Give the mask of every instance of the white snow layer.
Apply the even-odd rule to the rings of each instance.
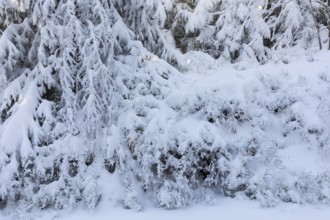
[[[195,63],[190,60],[198,60],[198,54],[189,53],[186,58],[188,72],[183,75],[175,88],[171,88],[167,98],[160,102],[159,111],[150,112],[152,119],[147,126],[146,132],[155,132],[156,128],[165,131],[170,135],[175,131],[182,132],[178,138],[184,139],[188,134],[190,141],[199,140],[202,135],[205,140],[209,138],[207,132],[212,133],[222,131],[221,136],[216,140],[210,141],[221,146],[233,142],[237,133],[242,139],[254,136],[253,123],[239,127],[230,121],[221,121],[216,129],[205,125],[195,118],[187,117],[177,121],[171,116],[171,109],[189,108],[201,99],[209,103],[209,113],[213,118],[211,109],[216,107],[220,100],[237,100],[239,104],[238,108],[245,108],[245,113],[252,117],[259,115],[259,124],[270,140],[276,140],[279,146],[275,163],[259,159],[254,162],[248,161],[249,170],[255,168],[255,176],[249,181],[265,181],[267,185],[267,163],[277,166],[282,170],[289,171],[281,180],[285,182],[291,182],[300,175],[290,177],[290,173],[306,173],[313,176],[330,171],[330,146],[317,146],[320,142],[328,144],[327,140],[323,140],[328,134],[322,135],[330,124],[330,106],[328,106],[330,97],[330,52],[326,51],[315,53],[300,50],[289,54],[284,51],[278,51],[273,61],[263,66],[241,62],[233,65],[221,65],[209,57],[203,57],[203,62]],[[200,219],[204,218],[213,219],[282,219],[327,219],[330,215],[330,209],[320,204],[313,205],[313,198],[307,198],[309,205],[298,205],[303,202],[301,197],[295,200],[295,192],[291,192],[290,200],[295,204],[274,202],[278,205],[274,208],[261,208],[259,203],[245,199],[239,195],[234,199],[218,196],[205,199],[206,203],[191,204],[186,208],[175,210],[168,210],[154,207],[147,198],[141,202],[144,206],[144,210],[140,212],[125,209],[117,202],[123,200],[121,183],[116,173],[111,175],[103,171],[100,180],[100,186],[103,192],[101,201],[96,210],[89,212],[78,209],[66,214],[50,211],[46,213],[25,213],[27,219],[50,219],[55,217],[74,220],[105,219],[173,219]],[[265,114],[252,106],[245,106],[241,102],[247,99],[257,106],[265,106],[275,114]],[[0,216],[1,220],[11,219],[13,215],[18,217],[20,213],[8,213],[4,211]],[[230,166],[239,168],[243,162],[233,159]],[[232,128],[236,132],[230,132],[225,129],[221,130],[223,125]],[[158,143],[167,142],[160,139],[169,137],[160,135]],[[271,181],[278,180],[277,174],[270,173],[273,177]],[[130,120],[128,112],[124,120]],[[218,65],[216,69],[209,68]],[[238,146],[241,140],[236,140]],[[330,189],[326,187],[322,190]]]

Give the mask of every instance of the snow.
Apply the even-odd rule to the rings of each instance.
[[[230,1],[210,0],[189,1],[155,0],[103,1],[55,2],[39,0],[34,3],[0,3],[0,19],[4,21],[0,31],[1,88],[0,157],[0,202],[6,214],[16,208],[14,216],[23,217],[28,209],[32,215],[34,209],[69,209],[79,206],[92,210],[102,198],[100,207],[123,207],[135,210],[153,210],[157,207],[170,209],[188,207],[206,208],[201,204],[219,197],[219,201],[227,201],[223,196],[254,199],[263,207],[280,207],[283,202],[320,205],[330,203],[330,143],[329,52],[300,49],[330,43],[322,19],[325,8],[316,1],[297,1],[279,0],[266,7],[266,0],[251,2],[247,0]],[[10,20],[11,12],[25,15]],[[293,47],[289,49],[278,49],[282,46]]]
[[[160,100],[155,103],[150,97],[135,100],[134,105],[143,112],[145,104],[153,107],[148,112],[148,122],[145,132],[151,136],[148,140],[163,144],[170,144],[170,139],[174,137],[186,144],[179,145],[178,152],[183,154],[187,151],[188,141],[199,143],[201,139],[206,140],[214,147],[234,143],[239,146],[244,144],[252,135],[265,139],[261,155],[255,157],[250,161],[237,157],[229,162],[233,178],[240,174],[242,165],[247,162],[247,169],[255,171],[254,177],[249,181],[259,183],[261,190],[264,186],[276,189],[278,183],[290,185],[300,178],[313,178],[319,175],[330,171],[329,151],[328,146],[324,149],[318,147],[319,141],[324,141],[324,134],[327,130],[329,119],[327,115],[330,109],[326,105],[328,99],[326,95],[330,90],[328,83],[330,67],[328,63],[330,52],[326,51],[316,52],[298,50],[287,54],[283,51],[278,51],[273,61],[261,66],[256,64],[242,63],[231,65],[220,65],[216,68],[212,69],[205,68],[203,73],[198,66],[192,65],[190,70],[176,80],[177,85],[170,88],[164,100]],[[110,175],[105,170],[97,174],[101,177],[98,184],[102,192],[102,198],[95,210],[89,211],[78,208],[70,212],[66,211],[60,212],[55,211],[23,213],[11,213],[6,210],[0,214],[0,220],[8,220],[15,216],[37,219],[50,219],[54,217],[65,220],[114,219],[173,219],[219,219],[219,215],[225,219],[291,219],[328,219],[330,212],[328,206],[315,202],[313,195],[314,191],[310,194],[312,198],[301,196],[293,189],[287,193],[296,204],[279,202],[276,198],[271,208],[263,208],[263,198],[256,198],[262,202],[250,200],[239,194],[234,199],[219,195],[205,194],[205,200],[189,203],[187,207],[173,210],[169,210],[155,206],[154,199],[140,191],[134,191],[134,182],[131,189],[124,189],[120,173],[116,172]],[[200,122],[197,116],[183,114],[201,100],[213,100],[210,105],[218,105],[218,100],[229,98],[237,101],[247,114],[260,120],[260,125],[266,132],[268,136],[263,137],[247,123],[237,127],[229,121],[222,121],[219,127],[210,126],[208,122]],[[142,127],[144,122],[141,117],[134,125],[133,121],[137,119],[132,111],[127,111],[120,122],[129,125],[133,131],[137,125]],[[294,99],[295,103],[281,112],[274,114],[264,110],[264,106],[280,104],[284,101],[290,103],[290,99]],[[115,146],[120,145],[120,135],[117,128],[112,126],[112,136],[108,140],[110,145]],[[273,155],[272,148],[273,140],[277,141],[278,147],[275,158],[259,158],[265,155]],[[250,108],[244,109],[246,104],[252,100],[258,100],[256,109]],[[171,201],[172,197],[165,191],[157,195],[163,198],[170,197],[159,203]],[[212,65],[217,66],[214,59],[205,57],[204,65]],[[235,128],[237,133],[232,133],[226,129],[226,123]],[[174,109],[181,109],[181,116],[174,118]],[[309,188],[313,190],[322,190],[327,195],[329,188],[326,184],[323,189]],[[288,137],[283,137],[282,131],[292,132]],[[152,160],[151,155],[145,154],[144,160]],[[139,198],[142,206],[132,202]],[[294,121],[289,120],[291,114],[298,119]],[[134,209],[123,209],[123,203],[127,206]],[[144,161],[146,168],[148,170],[148,161]],[[92,184],[89,190],[93,190],[96,186]],[[279,64],[278,60],[287,60]],[[135,134],[131,134],[135,142]],[[113,152],[106,152],[111,156]],[[70,144],[77,146],[82,144]],[[268,159],[276,162],[269,162]],[[218,133],[222,135],[213,135]]]
[[[179,220],[183,219],[196,220],[207,219],[211,220],[222,219],[240,220],[238,219],[269,220],[290,220],[294,219],[305,220],[312,219],[325,220],[329,218],[330,210],[325,206],[305,206],[293,204],[283,204],[276,208],[264,209],[260,208],[258,204],[250,201],[225,198],[219,198],[214,204],[210,205],[204,204],[194,205],[187,208],[176,210],[167,210],[155,208],[148,208],[141,212],[137,212],[130,210],[126,210],[115,208],[102,207],[94,213],[81,212],[69,215],[62,220],[89,220],[96,219],[101,220],[112,219],[131,220],[129,219],[144,220],[158,219],[161,220]]]
[[[307,218],[324,217],[328,212],[325,206],[330,204],[330,68],[329,62],[330,52],[322,49],[328,47],[330,41],[327,5],[317,0],[302,1],[276,0],[269,4],[264,0],[253,1],[245,0],[228,1],[216,0],[105,0],[57,1],[27,0],[23,1],[0,1],[0,52],[0,219],[50,219],[54,217],[68,219],[142,218],[181,218],[198,219],[207,217],[242,218]]]
[[[54,213],[38,217],[38,214],[32,215],[34,220],[50,220],[54,219],[69,220],[105,220],[112,219],[129,220],[133,219],[138,220],[151,220],[155,219],[162,220],[179,220],[183,219],[196,220],[207,219],[211,220],[224,219],[239,220],[243,219],[266,220],[290,220],[294,219],[305,220],[315,219],[320,220],[328,220],[330,213],[330,209],[326,206],[319,205],[319,206],[302,205],[294,204],[282,204],[275,208],[267,208],[269,209],[260,208],[259,204],[253,201],[227,198],[220,197],[212,204],[196,204],[186,208],[174,210],[167,210],[159,208],[149,207],[143,211],[139,212],[132,210],[124,209],[120,207],[115,207],[106,202],[92,212],[84,210],[75,211],[67,214],[64,216],[58,215],[54,218]],[[10,220],[10,218],[0,215],[1,220]]]
[[[297,170],[301,170],[315,174],[317,174],[320,172],[329,170],[330,166],[330,161],[321,158],[310,149],[309,150],[306,146],[299,144],[295,144],[297,145],[288,146],[280,152],[280,156],[282,157],[284,162],[283,165],[285,166],[289,169],[293,171]]]
[[[327,50],[316,53],[309,51],[298,50],[299,51],[277,51],[274,55],[275,63],[271,62],[265,65],[247,64],[243,62],[229,66],[224,65],[215,69],[209,69],[205,68],[205,72],[201,74],[198,67],[186,75],[186,81],[189,81],[189,85],[186,89],[193,93],[202,93],[202,91],[208,91],[212,90],[229,95],[234,99],[244,99],[248,93],[256,89],[260,91],[261,97],[263,93],[261,86],[260,77],[268,77],[276,79],[280,87],[289,89],[285,91],[288,94],[295,94],[303,101],[294,104],[293,108],[301,114],[304,118],[308,119],[308,126],[313,127],[320,127],[323,123],[317,113],[320,102],[316,97],[324,99],[326,95],[330,90],[329,85],[323,86],[320,78],[329,76],[330,67],[328,61],[330,54]],[[278,153],[283,160],[283,165],[293,171],[302,170],[316,174],[330,170],[330,162],[326,156],[318,154],[313,145],[312,147],[305,143],[301,143],[298,136],[298,140],[294,140]],[[281,128],[276,122],[271,121],[272,133],[278,133]],[[279,63],[275,60],[281,56],[280,60],[286,60],[290,64]],[[271,120],[268,115],[264,115],[265,120]],[[234,67],[244,65],[243,69]],[[214,60],[209,60],[209,63],[214,63]],[[320,114],[327,117],[325,112]],[[207,65],[206,61],[203,66]]]

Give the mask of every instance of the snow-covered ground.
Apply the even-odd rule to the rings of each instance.
[[[328,220],[330,215],[330,211],[329,207],[323,206],[306,206],[290,204],[282,204],[275,208],[264,209],[260,207],[258,203],[250,201],[244,200],[224,198],[219,198],[214,204],[210,205],[200,204],[191,206],[187,208],[176,210],[168,210],[153,208],[147,208],[142,212],[137,212],[130,210],[124,210],[120,208],[102,207],[94,213],[82,212],[77,212],[66,216],[63,220],[106,220],[110,219],[131,220],[131,219],[138,220],[151,220],[155,219],[160,220],[180,220],[184,219],[195,220],[200,220],[204,219],[213,220],[223,219],[228,220],[239,220],[243,219],[250,220],[294,220],[292,219],[307,220],[313,219],[322,220]]]
[[[212,204],[197,204],[186,208],[175,210],[166,210],[161,208],[147,207],[144,211],[138,212],[132,210],[124,209],[120,207],[109,206],[109,204],[103,204],[92,212],[90,212],[83,210],[77,210],[70,213],[58,215],[55,213],[45,214],[41,217],[37,214],[31,214],[30,216],[22,219],[41,220],[50,220],[54,219],[69,220],[110,220],[108,219],[125,220],[179,220],[185,219],[194,220],[204,220],[202,219],[215,220],[221,219],[230,220],[239,220],[243,219],[250,220],[291,220],[295,219],[300,220],[308,220],[312,219],[319,220],[328,220],[330,215],[330,207],[318,205],[318,206],[292,204],[281,204],[275,208],[261,208],[257,202],[240,199],[233,199],[220,197]],[[11,217],[0,216],[0,220],[11,220]]]

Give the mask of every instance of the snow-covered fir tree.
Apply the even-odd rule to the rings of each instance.
[[[126,1],[118,0],[114,0],[114,6],[119,14],[122,18],[125,23],[134,33],[135,39],[141,42],[145,48],[162,58],[175,65],[177,64],[179,58],[179,54],[175,50],[171,44],[167,41],[162,29],[165,23],[167,17],[166,12],[171,10],[173,6],[172,0],[144,0],[140,1],[136,0],[130,0]]]
[[[323,1],[309,0],[294,1],[284,0],[280,0],[278,1],[272,1],[267,21],[272,31],[272,39],[275,47],[291,47],[299,43],[306,48],[310,47],[312,43],[316,42],[321,50],[322,48],[322,44],[321,33],[322,25],[327,26],[327,18],[329,15],[325,12],[329,10],[327,5]]]
[[[264,9],[266,5],[267,1],[247,1],[244,0],[240,1],[224,1],[222,11],[216,25],[216,39],[223,58],[233,61],[248,60],[256,60],[264,64],[267,60],[269,51],[264,44],[264,40],[270,38],[270,31],[263,18]]]
[[[265,13],[265,7],[268,1],[234,1],[212,0],[201,0],[196,2],[196,4],[193,9],[187,10],[181,16],[184,21],[186,33],[185,36],[193,36],[193,42],[188,45],[188,49],[199,50],[206,52],[216,58],[231,62],[235,62],[248,59],[258,61],[263,64],[267,61],[269,54],[268,48],[264,44],[264,40],[270,38],[270,30],[264,19]],[[184,37],[183,40],[187,40],[188,37]]]

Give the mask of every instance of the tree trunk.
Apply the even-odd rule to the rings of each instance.
[[[310,6],[309,12],[310,12],[313,18],[315,26],[317,30],[317,35],[319,47],[320,50],[322,50],[322,43],[320,33],[320,26],[317,20],[316,16],[313,11],[312,4],[311,0],[309,0]],[[329,0],[328,0],[328,4],[329,4]]]
[[[319,46],[319,49],[322,50],[322,43],[320,33],[320,28],[318,22],[316,25],[317,30],[317,34]]]
[[[330,50],[330,0],[327,1],[328,9],[327,7],[328,17],[327,21],[328,35],[328,50]]]
[[[330,50],[330,19],[326,22],[328,23],[327,27],[328,31],[328,50]],[[329,1],[330,1],[330,0],[329,0]]]

